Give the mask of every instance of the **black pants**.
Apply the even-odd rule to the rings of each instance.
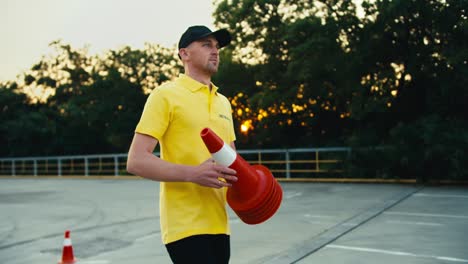
[[[211,264],[225,264],[229,263],[230,255],[230,239],[229,235],[221,234],[216,235],[198,235],[192,236],[167,244],[166,247],[171,259],[174,264],[183,264],[188,263],[192,264],[196,263]]]

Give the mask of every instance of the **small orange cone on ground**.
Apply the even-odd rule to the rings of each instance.
[[[68,230],[65,231],[65,236],[63,244],[62,259],[60,262],[57,263],[62,264],[72,264],[76,262],[75,258],[74,257],[71,239],[70,236],[70,231]]]

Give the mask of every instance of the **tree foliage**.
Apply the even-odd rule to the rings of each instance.
[[[49,57],[45,57],[24,74],[22,80],[1,88],[1,100],[5,102],[1,132],[8,146],[4,155],[26,156],[35,155],[51,155],[105,153],[114,152],[126,152],[149,91],[178,74],[181,68],[173,52],[158,45],[147,45],[144,50],[134,50],[128,47],[106,53],[102,56],[89,56],[86,49],[78,50],[59,41],[51,42],[57,53]]]
[[[414,173],[432,178],[448,170],[453,177],[467,176],[465,167],[458,165],[466,163],[467,135],[464,105],[467,100],[467,1],[426,1],[422,0],[394,1],[386,0],[364,1],[360,9],[351,1],[328,0],[318,1],[229,1],[218,1],[215,18],[218,25],[234,28],[236,44],[232,48],[233,57],[238,61],[250,65],[257,85],[251,84],[251,89],[256,91],[245,100],[253,113],[243,118],[254,118],[252,132],[256,137],[257,146],[290,146],[345,144],[358,149],[367,149],[363,164],[354,167],[361,169],[370,166],[365,162],[377,154],[368,148],[378,146],[390,147],[382,158],[385,162],[381,168],[373,167],[369,170],[381,177],[392,175],[405,175],[409,177]],[[434,166],[445,169],[433,171]],[[428,166],[440,161],[440,165]]]
[[[421,180],[438,178],[444,173],[452,178],[468,177],[466,171],[468,142],[465,104],[468,100],[468,41],[467,0],[384,0],[364,1],[357,7],[354,1],[336,0],[217,0],[214,15],[216,27],[228,27],[233,36],[233,44],[220,50],[221,66],[213,80],[232,103],[239,148],[292,147],[347,145],[353,147],[355,155],[350,168],[355,176],[412,177],[416,174]],[[144,49],[136,50],[129,47],[109,51],[101,56],[89,56],[86,49],[76,49],[59,41],[51,43],[57,53],[39,61],[17,81],[0,85],[0,100],[2,104],[1,141],[6,147],[1,155],[83,154],[126,151],[148,92],[178,75],[182,68],[174,51],[157,45],[147,45]]]

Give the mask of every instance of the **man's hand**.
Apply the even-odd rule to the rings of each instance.
[[[230,187],[232,186],[231,182],[236,182],[238,178],[236,176],[236,171],[228,167],[222,165],[216,164],[214,160],[210,158],[195,168],[195,173],[187,178],[188,181],[196,183],[203,186],[215,188]]]

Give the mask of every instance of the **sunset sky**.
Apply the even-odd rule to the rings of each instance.
[[[100,53],[109,49],[117,49],[125,45],[135,48],[142,48],[145,42],[160,44],[167,47],[171,47],[177,43],[181,33],[190,25],[203,24],[213,29],[213,14],[212,0],[198,0],[194,1],[184,0],[0,0],[0,81],[15,80],[16,76],[40,60],[43,55],[51,54],[52,50],[48,45],[52,41],[61,39],[63,43],[68,44],[75,48],[82,48],[88,45],[91,54]]]

